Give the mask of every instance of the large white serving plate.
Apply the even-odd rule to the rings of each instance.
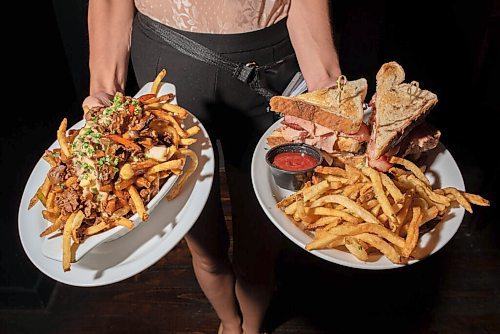
[[[186,129],[197,124],[202,130],[195,137],[199,140],[190,147],[197,153],[200,162],[198,168],[185,185],[179,196],[172,201],[167,201],[163,198],[177,178],[167,181],[160,192],[148,205],[150,216],[148,222],[142,223],[132,217],[136,226],[129,232],[126,228],[119,227],[88,239],[80,246],[82,249],[76,255],[77,262],[73,263],[69,272],[63,272],[61,260],[62,256],[62,241],[60,237],[51,239],[38,237],[47,226],[47,222],[41,216],[42,206],[38,204],[30,210],[27,209],[29,201],[45,177],[49,169],[48,165],[42,158],[35,166],[25,187],[18,214],[18,223],[20,239],[27,255],[36,267],[51,278],[66,284],[78,286],[98,286],[118,282],[138,273],[152,265],[165,255],[182,239],[199,217],[209,195],[214,175],[214,153],[208,134],[202,124],[191,113],[184,121]],[[175,86],[163,83],[159,94],[175,93]],[[147,83],[135,96],[139,96],[149,92],[152,83]],[[73,127],[80,127],[84,124],[82,120]]]
[[[313,240],[312,234],[306,233],[293,223],[276,205],[278,201],[292,193],[277,186],[274,182],[269,168],[265,160],[265,155],[269,147],[266,142],[266,138],[276,129],[280,127],[281,119],[271,126],[261,138],[254,152],[251,169],[253,185],[257,197],[263,209],[273,224],[288,238],[305,251],[305,246]],[[433,230],[421,236],[420,240],[413,254],[419,260],[411,260],[409,264],[415,263],[435,253],[449,242],[457,231],[463,219],[465,210],[461,207],[454,207],[450,212]],[[428,169],[426,174],[434,187],[454,187],[461,190],[465,190],[464,182],[459,169],[452,155],[443,145],[439,145],[428,157]],[[368,261],[364,262],[357,259],[346,250],[334,249],[327,250],[315,250],[310,252],[314,255],[331,262],[350,267],[364,269],[390,269],[405,266],[391,263],[385,256],[372,254]]]

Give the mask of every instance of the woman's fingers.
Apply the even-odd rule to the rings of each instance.
[[[108,94],[104,92],[99,92],[89,96],[83,101],[82,106],[85,110],[85,107],[91,108],[97,106],[107,106],[111,105],[111,102],[113,98],[112,95]]]

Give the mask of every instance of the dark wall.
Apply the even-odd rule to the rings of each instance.
[[[457,159],[462,169],[472,170],[477,190],[494,201],[498,197],[492,186],[498,179],[492,159],[493,143],[499,143],[496,138],[498,114],[497,98],[499,90],[495,73],[499,71],[499,8],[494,1],[477,1],[472,5],[463,5],[458,2],[421,1],[409,3],[400,1],[333,1],[332,14],[343,71],[349,78],[366,77],[373,93],[376,72],[383,62],[393,60],[400,62],[406,70],[408,80],[418,80],[422,86],[436,92],[440,101],[428,119],[443,131],[443,141]],[[85,20],[86,0],[32,2],[27,10],[21,2],[16,12],[27,12],[25,22],[33,33],[29,36],[6,34],[6,44],[11,47],[3,66],[14,66],[17,74],[3,79],[12,87],[4,101],[7,107],[2,111],[7,118],[4,122],[4,129],[0,131],[1,149],[0,169],[2,173],[0,229],[0,275],[1,307],[32,307],[37,292],[35,287],[44,277],[28,260],[20,244],[17,232],[17,210],[24,186],[31,170],[44,150],[54,140],[57,127],[62,117],[67,117],[71,125],[81,118],[80,104],[88,91],[87,52]],[[32,299],[21,298],[19,291],[30,295]],[[37,39],[30,44],[28,39]]]
[[[474,176],[486,181],[486,188],[498,180],[492,163],[491,144],[498,141],[495,135],[500,111],[497,98],[500,87],[497,79],[500,72],[500,6],[498,1],[476,1],[473,6],[469,2],[451,1],[420,1],[409,4],[404,1],[365,1],[343,2],[333,1],[332,15],[335,29],[339,36],[338,44],[342,69],[351,78],[366,77],[369,85],[369,97],[373,93],[375,85],[375,74],[384,62],[395,60],[404,67],[407,81],[418,80],[421,86],[438,94],[439,102],[427,119],[441,130],[443,142],[458,161],[461,167],[477,166],[482,173]]]
[[[28,5],[18,2],[11,4],[13,13],[23,13],[23,24],[30,35],[23,35],[10,26],[4,31],[5,45],[9,47],[3,55],[8,59],[2,63],[15,75],[2,75],[4,81],[10,89],[5,94],[3,113],[3,129],[0,133],[1,147],[0,169],[2,173],[0,229],[0,308],[15,305],[22,307],[37,307],[42,301],[44,276],[33,266],[24,253],[20,243],[17,231],[17,213],[20,199],[26,182],[32,169],[44,150],[53,142],[58,124],[63,117],[67,117],[71,125],[81,117],[78,106],[77,87],[75,87],[54,12],[50,1],[39,1]],[[78,57],[84,58],[83,54]]]

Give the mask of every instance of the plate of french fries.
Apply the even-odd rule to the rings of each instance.
[[[381,173],[365,165],[338,167],[318,166],[312,178],[302,189],[295,192],[282,189],[275,184],[265,161],[265,155],[268,148],[266,138],[281,124],[278,120],[263,136],[256,148],[252,163],[252,179],[257,197],[262,207],[274,225],[287,237],[301,248],[325,260],[354,268],[369,269],[392,269],[415,263],[435,253],[451,240],[461,224],[465,211],[473,213],[473,205],[489,206],[489,202],[481,196],[465,192],[464,182],[459,169],[450,152],[441,144],[433,151],[429,153],[425,162],[421,166],[405,159],[393,157],[391,161],[395,166],[387,173]]]
[[[161,82],[165,73],[161,72],[154,81],[143,87],[134,98],[117,95],[108,108],[94,108],[85,111],[85,118],[67,131],[65,119],[60,125],[56,142],[48,149],[35,167],[26,186],[19,211],[19,229],[21,240],[28,256],[39,269],[56,280],[73,285],[91,286],[107,284],[126,278],[154,263],[179,242],[198,218],[210,191],[214,167],[212,147],[206,131],[198,120],[183,108],[175,104],[175,86]],[[110,273],[105,277],[95,277],[95,269]],[[125,117],[120,126],[114,127],[113,120]],[[185,208],[188,203],[192,206],[190,211]]]

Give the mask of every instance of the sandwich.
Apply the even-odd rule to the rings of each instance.
[[[305,143],[320,149],[326,161],[332,165],[333,159],[360,159],[370,137],[368,126],[363,122],[363,104],[367,90],[367,83],[365,79],[360,79],[353,81],[347,81],[342,85],[318,90],[292,97],[280,96],[271,97],[270,106],[272,111],[279,112],[284,115],[281,127],[273,132],[267,139],[268,145],[272,147],[283,143],[292,142]]]
[[[430,91],[419,88],[418,83],[414,82],[410,84],[404,83],[405,73],[402,67],[397,62],[390,62],[383,65],[376,75],[376,92],[371,102],[372,112],[370,119],[371,135],[367,148],[366,154],[369,166],[385,172],[392,166],[389,162],[391,156],[405,157],[414,160],[418,159],[422,152],[435,148],[439,142],[440,132],[425,122],[425,117],[438,100],[437,96]]]
[[[386,172],[391,166],[390,157],[394,155],[416,161],[424,152],[437,147],[441,133],[425,121],[426,116],[438,100],[434,93],[420,88],[417,82],[405,83],[405,72],[397,62],[390,62],[382,65],[376,76],[376,92],[368,105],[372,108],[368,125],[363,122],[364,111],[363,107],[367,89],[366,79],[347,81],[343,87],[336,86],[299,95],[294,97],[276,96],[270,99],[271,110],[282,113],[284,117],[280,128],[271,133],[267,140],[268,145],[272,147],[283,143],[294,142],[306,143],[319,148],[328,164],[342,166],[346,164],[357,165],[366,163],[373,168]]]

